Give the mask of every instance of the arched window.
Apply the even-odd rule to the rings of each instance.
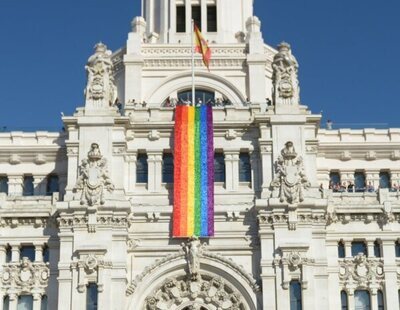
[[[344,310],[348,310],[348,296],[346,292],[345,291],[341,291],[341,309]]]
[[[381,290],[378,290],[377,294],[378,304],[378,310],[385,310],[384,298],[383,293]]]
[[[356,290],[355,293],[354,298],[355,296],[355,310],[370,310],[371,308],[370,295],[368,291],[364,290]]]
[[[18,299],[18,305],[17,309],[20,310],[33,310],[33,297],[30,295],[20,295]]]
[[[292,281],[290,284],[290,310],[302,310],[302,293],[301,284],[298,282],[300,281]]]
[[[210,101],[214,103],[215,94],[214,92],[206,90],[198,89],[196,89],[195,94],[195,101],[197,102],[201,99],[202,103],[206,103]],[[178,93],[178,100],[186,102],[187,101],[192,101],[192,90],[185,90]]]

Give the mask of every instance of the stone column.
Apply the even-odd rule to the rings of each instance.
[[[185,0],[186,19],[186,33],[189,34],[191,33],[192,21],[192,7],[191,0]]]
[[[253,151],[250,155],[251,169],[252,176],[251,183],[251,187],[256,193],[260,191],[261,190],[260,185],[260,180],[262,176],[262,173],[260,165],[260,153],[258,152]]]
[[[352,256],[351,244],[352,240],[346,239],[344,239],[343,242],[344,242],[345,250],[345,257],[347,258],[351,258]]]
[[[370,181],[376,190],[378,189],[380,184],[379,171],[376,171],[368,170],[365,172],[366,178],[366,185],[368,185]]]
[[[201,28],[202,33],[207,33],[207,0],[200,0],[201,8],[201,16],[202,30]]]
[[[371,289],[370,292],[371,305],[371,309],[369,310],[378,310],[377,295],[377,290],[375,289]]]
[[[269,187],[270,189],[270,184],[273,178],[272,169],[273,171],[272,160],[272,146],[267,144],[268,143],[260,141],[260,148],[261,166],[262,170],[258,172],[261,173],[262,195],[261,193],[262,198],[268,198],[270,192]]]
[[[41,310],[41,299],[42,295],[39,293],[34,293],[32,294],[33,298],[33,310]]]
[[[63,200],[63,198],[66,192],[66,189],[68,180],[68,176],[66,175],[59,175],[59,186],[60,200]]]
[[[35,248],[35,262],[43,262],[43,244],[34,244]]]
[[[9,293],[9,310],[17,310],[18,304],[18,294],[16,293]]]
[[[374,243],[375,241],[376,240],[368,238],[370,239],[366,239],[367,246],[368,252],[368,257],[375,257],[374,248]]]
[[[225,172],[226,176],[225,181],[225,186],[227,191],[236,191],[238,190],[239,180],[239,175],[238,171],[239,167],[238,165],[239,161],[239,151],[226,151],[226,149],[224,153],[225,157]]]
[[[20,260],[20,245],[18,244],[11,244],[11,250],[12,254],[11,259],[12,262],[19,262]]]
[[[136,175],[137,155],[135,154],[129,155],[127,155],[125,159],[127,164],[126,163],[127,168],[125,172],[125,191],[127,192],[131,192],[135,190],[136,182]]]
[[[77,172],[78,166],[78,147],[72,146],[67,146],[68,165],[68,169],[67,182],[66,191],[68,192],[72,191],[72,190],[76,183],[78,176]]]
[[[350,290],[346,293],[348,293],[348,310],[353,310],[355,309],[355,305],[354,290]]]
[[[384,296],[385,302],[385,310],[398,310],[399,308],[398,306],[399,302],[398,297],[397,274],[397,266],[395,254],[395,240],[389,239],[382,239],[382,252],[384,259],[385,283],[385,290],[382,292],[386,295]]]
[[[0,291],[0,310],[3,310],[4,301],[5,295],[6,297],[5,293],[4,293]]]
[[[7,249],[6,245],[0,245],[0,269],[1,271],[2,267],[6,262],[6,257]]]
[[[47,185],[47,176],[45,175],[34,175],[33,177],[34,195],[37,196],[42,196],[46,195]]]
[[[346,185],[348,185],[350,181],[354,186],[354,171],[342,171],[341,169],[340,174],[341,183],[346,182]],[[355,190],[354,187],[353,190]]]
[[[22,196],[23,190],[23,176],[21,175],[8,175],[8,187],[9,195],[12,196]]]
[[[148,153],[148,190],[151,192],[160,192],[161,188],[162,180],[162,151],[152,151]]]

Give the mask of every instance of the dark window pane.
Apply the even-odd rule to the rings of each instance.
[[[225,182],[225,163],[224,154],[222,153],[215,153],[214,158],[214,182]]]
[[[357,172],[354,174],[355,186],[355,191],[357,192],[361,192],[365,190],[365,174],[362,172]]]
[[[345,258],[345,247],[343,243],[344,242],[339,242],[338,245],[338,257],[341,258]]]
[[[370,310],[370,296],[368,291],[362,290],[358,290],[356,291],[355,292],[355,310]]]
[[[380,180],[380,188],[390,188],[390,176],[388,172],[381,172],[379,176]]]
[[[340,174],[337,172],[331,172],[330,175],[330,180],[329,189],[331,189],[336,192],[339,191],[340,187]]]
[[[301,284],[297,281],[292,281],[290,284],[290,310],[302,310],[302,297]]]
[[[33,246],[22,246],[20,249],[20,258],[26,257],[32,262],[36,261],[35,260],[35,247]]]
[[[207,9],[207,31],[210,32],[217,32],[217,10],[216,6],[208,6]]]
[[[23,186],[23,195],[26,196],[30,196],[34,194],[34,187],[33,180],[33,176],[26,176],[24,177]]]
[[[162,182],[165,183],[173,183],[174,169],[173,162],[173,158],[172,154],[166,153],[163,155],[162,170]]]
[[[251,182],[251,168],[250,157],[248,153],[240,153],[239,158],[239,181],[242,182]]]
[[[0,193],[4,193],[8,194],[8,178],[5,176],[0,176]]]
[[[48,246],[45,246],[43,249],[43,261],[45,262],[49,262],[49,250]]]
[[[11,262],[12,258],[12,254],[11,247],[9,246],[7,246],[6,251],[6,263]]]
[[[50,175],[47,179],[47,186],[46,193],[47,195],[51,195],[54,193],[59,192],[59,180],[57,175]]]
[[[137,158],[136,169],[136,182],[139,183],[148,183],[148,159],[147,154],[139,154]]]
[[[201,6],[192,6],[192,19],[193,19],[195,24],[200,30],[202,29],[201,18]]]
[[[215,94],[216,93],[205,90],[197,89],[195,92],[195,102],[199,102],[200,99],[202,103],[214,102]],[[188,101],[192,102],[192,90],[185,90],[178,93],[178,100],[183,102]]]
[[[396,241],[395,245],[395,249],[396,257],[400,257],[400,245],[399,241]]]
[[[33,297],[28,295],[20,295],[18,299],[18,305],[17,309],[20,310],[32,310],[33,308]]]
[[[379,242],[375,241],[374,244],[374,256],[377,257],[381,257],[381,247]]]
[[[89,284],[87,288],[87,303],[86,310],[97,310],[98,304],[98,289],[97,284],[93,283],[89,283]]]
[[[383,294],[381,290],[379,290],[377,294],[378,302],[378,310],[385,310],[384,302],[384,298]]]
[[[41,304],[41,310],[47,310],[48,300],[48,299],[47,295],[43,295],[42,297]]]
[[[367,255],[367,248],[364,242],[360,241],[362,242],[356,241],[358,242],[352,242],[352,246],[351,247],[352,251],[352,255],[353,257],[361,253],[365,255]]]
[[[341,309],[344,310],[348,310],[348,297],[346,292],[345,291],[341,291]]]
[[[177,6],[176,11],[176,23],[177,21],[176,28],[176,32],[180,33],[184,33],[186,30],[186,10],[185,6]]]
[[[5,296],[3,300],[3,310],[9,310],[9,296]]]

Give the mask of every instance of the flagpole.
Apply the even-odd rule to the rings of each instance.
[[[194,21],[192,18],[191,29],[191,43],[192,61],[192,105],[195,106],[195,71],[194,67],[195,63],[194,48]]]

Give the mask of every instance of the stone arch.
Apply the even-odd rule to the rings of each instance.
[[[238,105],[246,100],[238,88],[230,82],[224,78],[205,71],[201,72],[196,72],[196,88],[201,88],[207,90],[219,92],[232,102],[234,105]],[[162,83],[152,90],[150,95],[146,101],[150,104],[161,103],[174,91],[180,91],[191,88],[192,79],[190,70],[185,72],[180,73],[167,78]]]
[[[172,255],[161,260],[162,261],[146,268],[145,274],[137,279],[138,281],[128,289],[127,293],[128,297],[127,310],[139,309],[148,310],[159,310],[163,309],[174,310],[179,310],[184,309],[189,306],[198,305],[208,310],[225,309],[244,310],[257,309],[257,300],[259,297],[258,287],[252,285],[240,271],[227,265],[226,262],[202,256],[200,259],[200,276],[197,281],[190,280],[187,274],[187,262],[183,254],[181,255]]]

